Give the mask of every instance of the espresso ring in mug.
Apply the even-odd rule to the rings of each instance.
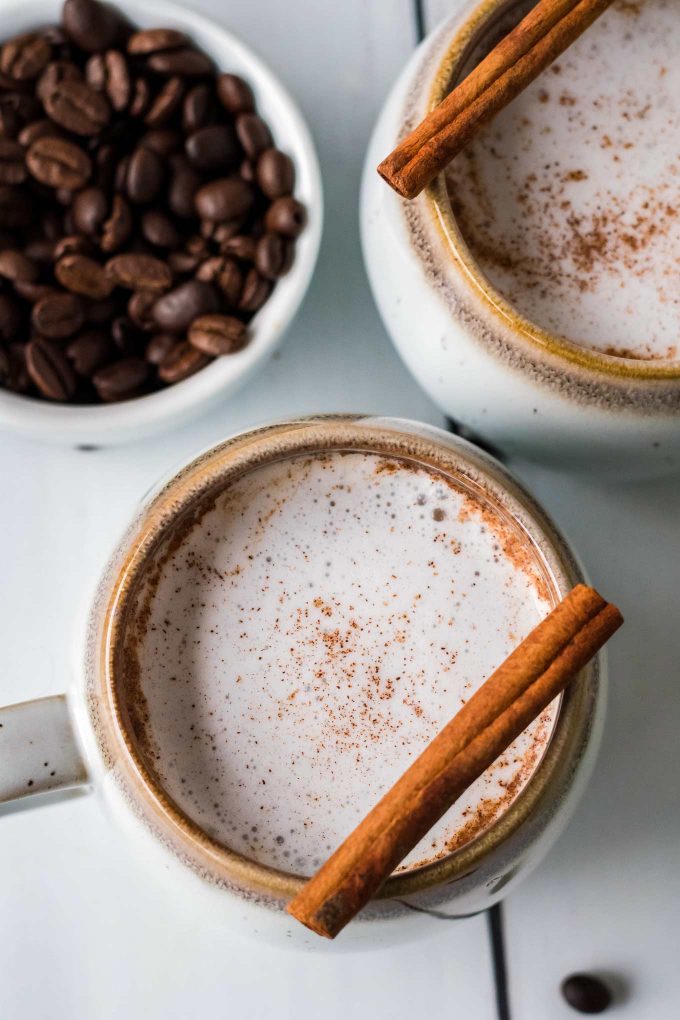
[[[632,477],[662,474],[676,469],[680,459],[680,358],[631,356],[591,348],[535,324],[506,298],[487,276],[470,247],[453,212],[444,173],[410,203],[396,196],[376,174],[376,166],[470,68],[475,50],[501,21],[510,25],[528,6],[513,0],[475,0],[446,20],[420,47],[402,73],[380,115],[367,153],[362,189],[362,241],[369,278],[380,311],[395,345],[411,372],[449,417],[460,421],[501,450],[562,466]],[[595,31],[605,31],[608,11],[583,39],[584,47]],[[540,82],[551,88],[555,79],[547,72]]]
[[[517,539],[530,547],[540,567],[549,605],[555,605],[583,576],[554,525],[521,487],[498,463],[465,441],[434,428],[389,419],[328,417],[275,424],[236,436],[203,454],[151,495],[120,544],[103,579],[90,617],[85,666],[87,711],[78,713],[81,731],[94,772],[103,774],[105,791],[139,821],[147,836],[223,896],[275,915],[290,937],[310,939],[283,912],[286,901],[302,887],[306,875],[267,865],[212,837],[169,793],[160,780],[142,733],[148,713],[137,684],[130,700],[128,627],[139,588],[157,551],[164,541],[176,549],[187,526],[202,518],[206,507],[234,482],[278,462],[336,452],[378,456],[449,477],[500,514]],[[591,663],[563,696],[547,748],[522,790],[497,819],[468,843],[436,860],[392,876],[352,929],[366,935],[368,921],[415,924],[419,910],[436,908],[454,917],[481,910],[497,899],[539,859],[565,822],[589,775],[599,738],[604,707],[600,657]]]

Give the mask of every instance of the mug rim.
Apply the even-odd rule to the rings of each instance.
[[[580,344],[540,326],[525,316],[496,289],[482,270],[463,237],[453,212],[442,172],[429,184],[423,193],[429,215],[460,270],[481,300],[486,311],[514,335],[538,350],[566,361],[577,367],[622,380],[634,380],[638,382],[680,380],[680,360],[628,358],[603,352]],[[516,4],[519,0],[480,0],[460,18],[460,14],[454,15],[442,26],[443,33],[451,26],[453,33],[449,42],[438,57],[437,69],[426,92],[423,114],[438,105],[450,91],[450,83],[484,30],[488,27],[491,20]]]
[[[495,499],[531,544],[545,571],[554,604],[583,578],[572,552],[550,518],[517,481],[498,462],[468,442],[440,429],[400,419],[355,415],[329,415],[275,423],[242,432],[205,451],[151,493],[113,559],[100,606],[92,611],[101,615],[87,688],[89,714],[100,753],[126,788],[127,800],[158,838],[196,872],[238,893],[279,904],[299,891],[308,879],[252,860],[207,835],[169,796],[151,773],[131,733],[119,692],[116,658],[125,629],[125,607],[152,552],[178,516],[224,480],[228,465],[236,461],[238,473],[276,459],[275,439],[283,441],[282,457],[326,450],[353,450],[409,458],[433,469],[454,471],[487,499]],[[498,845],[503,844],[553,798],[559,804],[587,747],[593,722],[593,710],[600,683],[599,661],[595,658],[563,693],[551,736],[532,775],[510,806],[489,826],[468,843],[431,862],[391,876],[375,898],[396,899],[470,875]]]

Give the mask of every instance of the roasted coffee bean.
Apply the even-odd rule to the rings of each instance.
[[[17,249],[5,249],[0,252],[0,276],[13,282],[18,281],[33,283],[38,279],[39,273],[38,265]]]
[[[82,49],[89,53],[99,52],[113,47],[122,28],[121,18],[112,5],[99,3],[98,0],[65,0],[62,11],[62,23],[67,36]]]
[[[202,315],[219,311],[219,300],[216,289],[210,284],[195,280],[191,280],[176,287],[158,299],[153,308],[153,317],[160,329],[175,333],[185,333],[194,319]]]
[[[117,285],[131,289],[145,289],[157,292],[167,290],[172,284],[172,274],[168,265],[159,259],[149,255],[133,253],[127,253],[115,256],[106,263],[106,272],[111,280]]]
[[[185,241],[185,251],[202,259],[207,258],[210,253],[206,240],[202,235],[192,235]]]
[[[112,402],[127,399],[133,396],[146,382],[149,372],[149,366],[143,359],[131,357],[110,364],[98,370],[93,377],[93,382],[101,401]]]
[[[136,327],[144,331],[152,331],[155,327],[155,321],[153,317],[153,306],[158,298],[158,293],[150,290],[141,290],[133,292],[128,302],[127,309],[129,318]]]
[[[91,241],[86,237],[77,234],[64,236],[55,244],[53,250],[53,257],[56,262],[68,254],[80,254],[87,255],[92,253],[94,249]]]
[[[26,167],[23,148],[19,143],[9,139],[0,138],[0,184],[13,185],[22,183],[26,180],[28,171]]]
[[[275,199],[291,193],[294,186],[294,166],[289,156],[277,149],[271,147],[260,154],[256,166],[256,179],[260,188],[269,199]]]
[[[81,233],[92,236],[99,234],[109,211],[109,205],[106,195],[102,189],[97,187],[89,187],[78,193],[73,200],[72,209],[73,222],[76,229]]]
[[[234,129],[229,125],[210,125],[199,129],[187,138],[185,146],[186,153],[192,165],[200,171],[206,172],[229,169],[237,165],[240,157],[240,150]]]
[[[211,283],[215,281],[224,264],[225,260],[222,256],[211,256],[199,265],[195,273],[196,279],[205,282]]]
[[[561,990],[565,999],[573,1009],[584,1014],[599,1014],[605,1011],[612,1003],[612,995],[609,989],[601,979],[588,974],[574,974],[564,979],[561,985]]]
[[[188,47],[153,53],[148,59],[148,65],[150,69],[158,73],[182,76],[202,76],[210,73],[213,69],[213,64],[210,58],[203,52]]]
[[[94,330],[81,334],[69,342],[66,348],[66,353],[76,373],[81,376],[88,378],[95,372],[115,356],[115,348],[106,332],[102,330]]]
[[[219,289],[224,296],[228,308],[237,308],[243,287],[243,275],[234,259],[223,256],[213,256],[201,264],[196,273],[196,279],[216,284]]]
[[[243,227],[244,217],[238,219],[225,222],[216,225],[212,234],[212,238],[221,250],[226,241],[238,235]]]
[[[226,239],[220,243],[220,249],[223,254],[232,256],[244,262],[254,262],[257,242],[251,235],[236,234],[238,235]]]
[[[237,308],[243,291],[244,281],[243,275],[238,265],[234,259],[228,258],[224,258],[224,264],[217,277],[216,282],[225,299],[226,303],[229,308]]]
[[[183,136],[178,132],[168,129],[159,128],[150,130],[143,135],[140,144],[150,149],[160,156],[166,158],[179,149],[183,143]]]
[[[119,161],[116,167],[114,175],[113,183],[115,190],[119,193],[125,192],[127,187],[127,175],[130,159],[130,155],[124,155]]]
[[[79,68],[70,61],[59,60],[49,63],[42,73],[36,85],[36,95],[43,104],[58,85],[68,80],[82,81],[82,74]]]
[[[34,283],[16,280],[13,286],[18,296],[31,303],[34,304],[46,297],[51,296],[59,292],[51,285],[38,282]]]
[[[262,277],[255,268],[251,268],[248,272],[245,278],[243,289],[238,307],[241,311],[253,313],[259,310],[266,301],[271,293],[272,285],[269,280]]]
[[[120,195],[114,195],[112,202],[111,214],[103,225],[100,246],[104,252],[109,253],[117,251],[124,246],[131,234],[133,225],[132,214],[127,201]]]
[[[54,188],[63,188],[78,189],[86,184],[92,172],[92,165],[89,156],[80,147],[64,139],[48,137],[38,139],[27,152],[26,160],[29,171],[39,182]]]
[[[210,88],[205,84],[199,84],[190,89],[184,100],[182,110],[182,128],[188,135],[205,126],[209,119],[212,106],[212,94]]]
[[[69,79],[59,83],[45,99],[44,104],[46,112],[51,119],[69,131],[82,136],[89,136],[97,134],[106,126],[111,116],[111,108],[107,99],[103,95],[92,88],[84,81]]]
[[[16,301],[6,294],[0,293],[0,338],[3,342],[7,342],[17,337],[21,329],[23,319],[21,309],[17,301]]]
[[[127,43],[127,53],[136,56],[145,56],[156,52],[184,47],[189,43],[188,37],[176,29],[157,28],[137,31],[130,36]]]
[[[306,214],[305,207],[294,198],[287,196],[276,200],[272,203],[265,214],[264,223],[265,229],[291,239],[295,239],[302,231],[306,223]]]
[[[180,243],[180,235],[171,219],[164,213],[158,210],[149,210],[143,214],[141,225],[144,238],[152,245],[162,248],[177,248]]]
[[[168,79],[152,102],[145,116],[145,123],[150,127],[159,127],[167,123],[181,104],[185,90],[182,78],[175,76]]]
[[[85,312],[83,302],[77,295],[64,292],[55,291],[43,297],[34,304],[32,311],[31,320],[37,332],[43,336],[53,339],[60,339],[72,336],[81,330],[85,319]]]
[[[188,275],[194,273],[199,266],[202,260],[200,256],[192,255],[185,251],[175,251],[169,253],[167,257],[172,270],[177,275]]]
[[[148,109],[151,101],[151,90],[148,81],[143,77],[137,77],[133,83],[132,96],[130,103],[129,110],[131,117],[136,118],[140,118],[144,116]]]
[[[195,209],[201,217],[216,222],[233,220],[247,213],[250,209],[254,200],[254,193],[252,187],[238,177],[228,177],[215,180],[205,185],[195,194]]]
[[[105,60],[105,55],[102,53],[95,53],[88,60],[85,69],[85,78],[89,86],[97,91],[104,92],[106,89],[108,75]]]
[[[55,265],[55,275],[58,281],[69,291],[94,300],[101,300],[107,298],[112,292],[114,283],[99,263],[92,259],[80,254],[69,254],[60,259]]]
[[[127,357],[137,355],[142,346],[143,341],[141,332],[130,319],[125,316],[118,316],[113,321],[111,325],[111,335],[116,347],[122,356]]]
[[[169,334],[156,333],[150,338],[145,349],[145,358],[150,364],[159,366],[173,347],[174,348],[177,342],[176,338]]]
[[[186,219],[190,219],[196,215],[195,198],[202,182],[200,175],[187,164],[178,164],[173,172],[167,197],[169,209],[177,216]]]
[[[18,36],[4,44],[0,53],[0,71],[11,79],[26,81],[34,79],[41,73],[50,60],[51,54],[51,48],[47,40],[41,35],[34,32]]]
[[[269,233],[264,235],[257,243],[255,262],[257,270],[268,279],[275,279],[285,274],[292,263],[292,244],[278,234]]]
[[[54,401],[67,401],[74,395],[77,383],[72,366],[58,345],[45,338],[37,338],[26,344],[26,368],[31,379],[42,395]]]
[[[91,88],[97,91],[105,93],[112,108],[118,112],[124,111],[130,102],[132,91],[132,84],[125,56],[118,50],[110,50],[103,54],[99,53],[90,57],[86,66],[86,79]]]
[[[188,338],[190,343],[203,353],[214,357],[226,355],[240,350],[247,343],[247,330],[245,324],[235,317],[215,314],[202,316],[194,320],[188,330]]]
[[[159,379],[168,384],[175,384],[191,376],[204,367],[210,362],[210,358],[188,342],[179,342],[168,352],[159,366],[158,371]]]
[[[129,198],[133,203],[142,205],[152,202],[157,196],[162,186],[164,178],[164,167],[161,158],[152,150],[143,146],[139,146],[130,157],[127,169],[126,191]]]
[[[251,88],[243,79],[236,75],[226,73],[218,76],[217,81],[217,94],[220,101],[226,110],[234,116],[246,112],[252,112],[255,107],[254,97]]]
[[[63,137],[63,132],[58,126],[48,119],[44,118],[33,122],[25,127],[19,132],[17,140],[23,148],[27,149],[36,141],[40,138],[51,137]]]
[[[256,113],[244,113],[238,116],[235,126],[237,136],[240,143],[247,156],[251,159],[255,159],[264,151],[272,146],[272,135],[267,125]]]

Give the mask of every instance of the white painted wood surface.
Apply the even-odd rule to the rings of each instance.
[[[250,385],[220,410],[182,431],[132,446],[89,453],[52,449],[0,436],[2,582],[0,586],[0,704],[58,691],[66,685],[75,613],[138,498],[156,477],[201,448],[250,423],[298,412],[367,409],[441,423],[441,416],[404,372],[389,344],[368,293],[358,242],[357,199],[363,150],[379,105],[415,43],[414,8],[410,0],[344,0],[343,4],[264,0],[193,0],[193,5],[243,36],[282,77],[306,114],[317,142],[325,180],[327,220],[320,264],[310,293],[280,353]],[[491,1020],[495,1015],[489,950],[483,918],[448,924],[429,942],[361,955],[307,957],[274,950],[178,914],[176,906],[132,854],[93,796],[0,818],[0,1016],[4,1020],[170,1020],[201,1015],[259,1018],[377,1018],[450,1017]],[[613,1015],[641,1020],[673,1020],[680,1000],[680,972],[674,956],[680,937],[680,900],[676,874],[680,841],[678,766],[680,628],[678,620],[680,488],[676,481],[636,487],[588,484],[521,464],[518,470],[569,533],[598,586],[621,605],[629,620],[612,653],[612,696],[604,749],[594,781],[571,826],[543,865],[508,901],[505,909],[513,1020],[558,1020],[572,1016],[555,990],[568,970],[599,968],[624,977],[631,987],[628,1001]],[[451,8],[441,0],[424,4],[429,25]]]

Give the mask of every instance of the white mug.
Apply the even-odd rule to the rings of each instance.
[[[166,877],[172,893],[249,932],[290,945],[322,947],[329,945],[288,917],[284,907],[305,881],[304,876],[269,868],[210,837],[170,799],[148,767],[135,734],[134,711],[128,709],[120,664],[126,610],[150,556],[179,518],[247,469],[289,456],[332,450],[361,450],[395,456],[453,474],[502,509],[511,526],[533,543],[549,586],[551,602],[557,603],[583,576],[568,546],[548,517],[505,469],[482,451],[459,438],[429,426],[383,418],[327,416],[268,425],[237,435],[202,454],[150,493],[136,513],[109,562],[90,605],[87,621],[79,636],[72,686],[67,694],[0,709],[0,802],[10,808],[37,794],[81,787],[95,790],[133,841],[135,855],[150,857],[157,873]],[[540,860],[567,821],[592,769],[604,715],[603,656],[592,661],[563,695],[548,747],[526,786],[500,817],[469,843],[422,867],[392,876],[374,900],[337,940],[346,947],[385,945],[436,928],[443,918],[462,917],[485,909],[504,895]]]
[[[590,350],[539,328],[516,311],[486,279],[464,241],[453,214],[442,175],[412,201],[401,200],[377,174],[376,167],[446,94],[477,38],[509,7],[508,0],[473,0],[444,22],[417,50],[398,79],[378,119],[366,156],[361,199],[362,244],[369,278],[379,310],[396,347],[411,372],[443,412],[498,448],[559,466],[634,478],[672,472],[680,462],[680,362],[634,360]]]

